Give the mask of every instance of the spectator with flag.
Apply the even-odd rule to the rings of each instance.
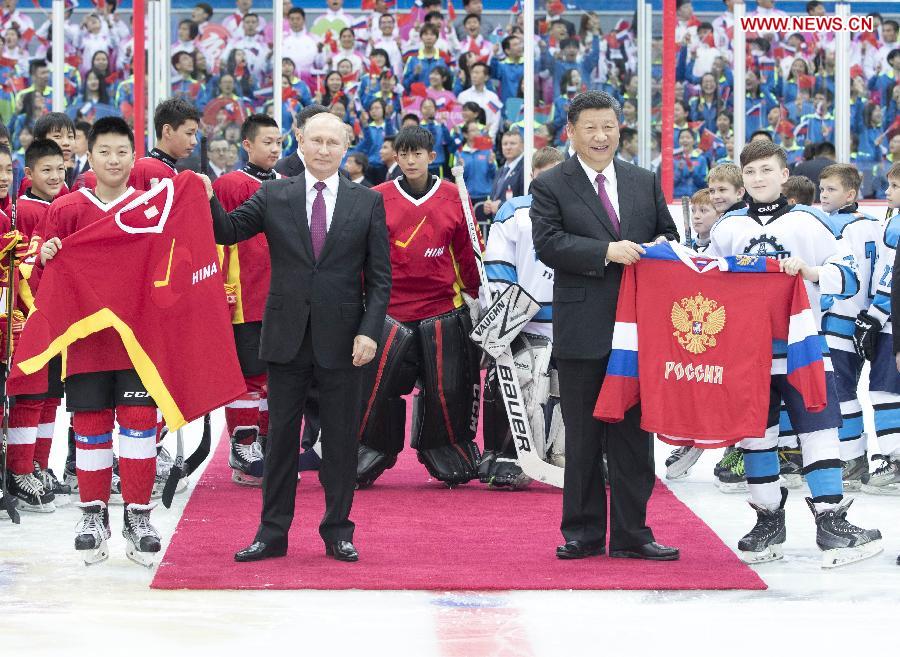
[[[326,0],[327,8],[325,12],[316,19],[310,31],[315,36],[323,40],[329,33],[333,39],[337,39],[342,30],[355,23],[355,19],[343,11],[344,0]]]
[[[396,75],[401,75],[403,71],[403,63],[402,54],[395,35],[396,29],[396,19],[392,13],[383,13],[378,16],[377,23],[378,32],[368,41],[368,54],[371,61],[376,51],[384,52],[391,68]],[[383,63],[378,66],[383,69],[386,65]]]
[[[479,61],[488,62],[492,57],[494,50],[494,46],[481,32],[481,19],[480,15],[474,14],[467,14],[463,20],[464,33],[460,38],[460,48],[465,51],[472,52],[476,55]]]
[[[693,132],[689,130],[683,130],[679,136],[679,148],[674,151],[673,158],[673,194],[674,198],[691,197],[696,192],[706,187],[706,179],[708,171],[707,161],[703,152],[695,148],[695,138]]]
[[[753,70],[748,70],[746,74],[746,98],[745,102],[746,112],[746,118],[745,129],[747,135],[764,127],[770,109],[779,105],[778,101],[770,90],[762,86],[759,76]]]
[[[463,134],[465,142],[458,154],[464,165],[464,179],[473,205],[478,213],[482,210],[479,204],[486,200],[490,194],[493,180],[497,171],[496,161],[493,149],[493,140],[484,134],[482,128],[474,121],[468,121],[463,127]]]
[[[385,137],[395,134],[394,126],[385,120],[386,110],[386,105],[383,100],[376,98],[368,106],[367,112],[362,112],[359,117],[360,132],[358,145],[352,151],[366,155],[368,164],[366,177],[375,185],[385,181],[386,175],[386,167],[381,158],[381,150]]]
[[[222,22],[223,27],[235,38],[239,38],[243,33],[243,24],[246,19],[252,12],[253,0],[235,0],[236,11],[226,17]],[[260,31],[264,30],[266,26],[266,21],[257,15],[259,21],[258,26]]]
[[[483,4],[482,0],[463,0],[463,9],[465,13],[462,19],[455,22],[455,29],[458,39],[463,40],[466,36],[465,20],[468,16],[473,15],[478,16],[480,23],[480,28],[482,36],[488,36],[494,31],[496,26],[489,20],[483,16]],[[451,15],[451,21],[455,19]]]
[[[435,158],[429,165],[429,172],[441,178],[449,178],[449,159],[453,146],[453,138],[445,122],[438,122],[435,118],[437,110],[436,101],[429,97],[423,100],[419,108],[421,119],[420,125],[431,133],[434,139],[433,151],[435,152]]]
[[[519,88],[524,75],[523,44],[522,38],[517,36],[506,36],[501,43],[501,47],[505,56],[502,60],[495,58],[491,60],[491,78],[498,82],[498,94],[501,101],[505,103],[508,98],[519,96]]]

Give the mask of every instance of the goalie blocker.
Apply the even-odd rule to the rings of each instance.
[[[480,399],[480,375],[477,350],[467,336],[472,327],[467,307],[417,322],[401,324],[390,318],[386,319],[378,352],[367,370],[369,389],[363,416],[356,484],[361,487],[369,486],[387,469],[393,466],[404,443],[406,403],[402,396],[411,393],[418,383],[419,389],[414,396],[411,444],[431,476],[452,486],[467,482],[477,477],[480,454],[474,440],[477,429]]]

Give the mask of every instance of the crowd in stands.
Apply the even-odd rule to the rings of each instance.
[[[228,15],[202,1],[176,27],[170,51],[171,95],[189,98],[201,111],[214,175],[241,166],[245,157],[239,141],[241,121],[252,112],[281,113],[286,155],[297,149],[291,125],[298,111],[311,103],[323,104],[344,121],[353,144],[346,163],[358,178],[374,185],[397,173],[390,137],[404,124],[419,123],[434,134],[437,154],[432,171],[445,177],[456,160],[466,163],[466,181],[481,213],[488,218],[505,198],[524,193],[521,172],[523,113],[523,18],[518,1],[501,21],[483,14],[482,0],[427,0],[418,0],[412,9],[396,9],[392,0],[366,0],[347,8],[342,0],[327,0],[327,10],[313,19],[291,0],[284,0],[282,62],[272,61],[273,28],[270,8],[255,13],[252,0],[238,0]],[[604,33],[598,13],[580,12],[574,22],[560,0],[537,3],[535,146],[553,145],[567,151],[565,123],[569,100],[585,88],[609,91],[622,105],[621,159],[637,161],[637,50],[633,21],[624,18]],[[771,139],[785,148],[791,163],[815,158],[822,146],[834,141],[834,37],[827,34],[747,34],[747,135]],[[724,12],[710,22],[698,19],[689,0],[679,0],[674,118],[674,197],[689,196],[704,187],[709,168],[733,159],[733,0],[723,0]],[[898,21],[875,14],[876,32],[852,35],[851,101],[852,161],[863,174],[863,197],[884,198],[887,171],[900,155],[900,47]],[[113,113],[132,119],[134,96],[132,21],[118,16],[116,0],[96,0],[91,12],[74,19],[79,0],[66,0],[65,55],[66,113],[84,123]],[[0,115],[20,170],[35,118],[51,110],[49,17],[40,27],[11,0],[4,0],[0,18],[4,49],[0,55]],[[660,167],[661,41],[656,40],[653,52],[652,118],[654,167]],[[758,0],[754,15],[778,15],[774,0]],[[282,85],[282,107],[273,107],[272,90],[275,83]],[[809,14],[824,13],[823,3],[812,0],[806,5]]]

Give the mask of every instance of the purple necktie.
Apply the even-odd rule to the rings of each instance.
[[[620,222],[612,203],[605,189],[605,185],[606,177],[601,173],[597,173],[596,180],[598,184],[598,195],[601,202],[615,231],[616,235],[621,235],[620,230]]]
[[[313,186],[317,191],[312,207],[312,212],[310,220],[310,231],[314,258],[318,259],[320,253],[325,241],[327,232],[326,213],[326,208],[323,191],[326,187],[325,182],[319,181]]]

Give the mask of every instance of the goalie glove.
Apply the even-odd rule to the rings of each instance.
[[[874,357],[877,337],[882,327],[880,322],[865,311],[861,311],[855,320],[855,331],[853,337],[853,345],[858,356],[871,361]]]

